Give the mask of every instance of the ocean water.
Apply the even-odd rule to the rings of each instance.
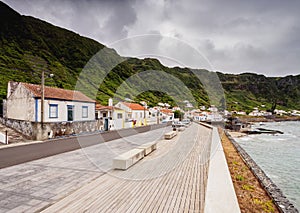
[[[235,139],[272,180],[283,192],[283,193],[295,206],[300,211],[300,121],[292,121],[290,122],[280,122],[264,123],[261,125],[258,123],[252,126],[252,128],[262,127],[261,128],[277,130],[284,132],[284,134],[277,134],[273,135],[269,134],[251,135]]]

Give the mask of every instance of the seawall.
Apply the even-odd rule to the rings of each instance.
[[[240,155],[244,161],[256,177],[262,186],[270,196],[274,203],[278,208],[280,212],[287,213],[297,213],[299,212],[293,204],[286,198],[282,192],[276,185],[264,172],[248,154],[230,135],[226,130],[225,132],[227,136],[234,146],[237,151]]]

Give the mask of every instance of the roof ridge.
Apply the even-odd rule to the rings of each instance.
[[[50,88],[55,89],[64,90],[73,92],[74,91],[80,92],[83,93],[80,91],[76,90],[66,89],[58,87],[54,87],[45,85],[44,87],[46,88]],[[30,85],[40,87],[42,86],[40,84],[36,84],[24,82],[20,82],[18,83]]]
[[[54,87],[49,86],[45,86],[45,98],[65,100],[75,101],[92,102],[97,102],[80,91],[76,90],[72,90]],[[35,97],[41,97],[41,85],[23,82],[18,82],[25,87],[31,92],[33,93]]]

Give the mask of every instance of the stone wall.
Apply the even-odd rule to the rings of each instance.
[[[70,135],[77,135],[82,133],[95,132],[99,131],[101,126],[104,124],[102,120],[89,121],[63,122],[58,122],[46,123],[42,124],[38,122],[34,122],[19,120],[10,119],[4,118],[0,118],[0,122],[5,125],[15,130],[23,135],[27,138],[33,140],[46,140],[50,138],[54,138],[59,136]],[[171,125],[171,123],[166,124],[157,124],[153,125],[122,129],[116,130],[120,136],[120,137],[124,137],[130,135],[160,128]]]
[[[6,126],[15,130],[23,135],[27,138],[29,139],[33,139],[33,123],[29,121],[17,120],[0,117],[0,122]]]
[[[292,203],[284,196],[282,192],[273,182],[256,163],[240,145],[229,135],[227,131],[225,133],[232,143],[237,151],[250,169],[257,178],[262,186],[266,191],[272,199],[275,204],[278,208],[280,212],[287,213],[298,213],[298,211]]]
[[[101,121],[77,121],[75,122],[59,122],[45,123],[42,125],[41,123],[37,123],[37,122],[33,123],[33,131],[32,136],[33,134],[35,140],[45,140],[50,138],[54,138],[58,136],[77,134],[83,133],[86,132],[94,132],[100,129],[96,128],[100,125],[96,125]]]
[[[34,140],[45,140],[47,139],[65,135],[79,134],[85,132],[94,132],[99,130],[100,124],[101,121],[92,121],[70,122],[60,122],[46,123],[42,124],[37,122],[33,122],[20,120],[9,119],[5,118],[0,118],[0,122],[8,127],[9,127],[24,135],[26,138]]]

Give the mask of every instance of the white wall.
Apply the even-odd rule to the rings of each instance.
[[[116,130],[124,128],[125,115],[125,111],[121,110],[123,111],[119,110],[114,110],[112,114],[112,126],[111,130]],[[122,115],[122,118],[118,118],[117,115],[119,113],[123,114]]]
[[[117,107],[125,111],[125,121],[128,120],[136,120],[137,122],[136,121],[136,126],[139,126],[143,124],[145,125],[144,116],[144,110],[133,110],[131,109],[127,106],[120,102],[119,103],[115,105]],[[131,117],[128,117],[128,114],[131,114]]]
[[[14,92],[14,93],[9,96],[6,103],[6,110],[7,108],[6,114],[7,118],[19,120],[22,120],[35,121],[35,100],[32,96],[32,93],[27,90],[24,86],[20,85],[19,85]]]
[[[35,121],[40,122],[41,120],[41,99],[37,99],[33,98],[33,94],[21,84],[19,84],[15,91],[8,98],[6,102],[6,110],[7,108],[6,114],[7,118],[19,120],[23,120],[35,122]],[[47,98],[44,102],[44,122],[58,122],[67,121],[67,105],[74,105],[74,121],[86,121],[95,120],[95,103],[90,103],[70,101],[54,100],[47,100]],[[49,104],[58,104],[58,118],[49,118]],[[82,106],[88,106],[88,117],[83,119],[82,115]]]
[[[67,105],[73,105],[74,107],[74,114],[73,121],[86,121],[95,120],[95,103],[76,102],[71,101],[51,100],[47,100],[47,98],[44,102],[44,122],[58,122],[67,121]],[[49,108],[50,104],[57,104],[58,106],[58,117],[56,118],[49,118]],[[88,107],[88,117],[83,119],[82,114],[82,109],[83,105]],[[40,111],[41,107],[41,101],[39,98],[38,103],[38,121],[42,120],[41,119],[41,115]]]

